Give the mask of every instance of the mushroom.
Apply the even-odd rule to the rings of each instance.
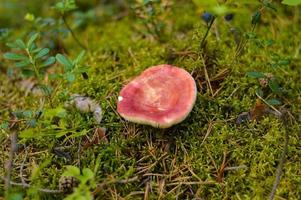
[[[122,89],[118,98],[117,109],[118,113],[126,120],[159,128],[168,128],[175,124],[182,122],[188,115],[192,109],[196,99],[197,90],[195,81],[189,73],[183,69],[170,65],[164,64],[162,65],[154,66],[147,69],[144,72],[129,83]]]

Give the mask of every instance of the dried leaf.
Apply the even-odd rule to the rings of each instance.
[[[99,145],[101,142],[108,143],[108,140],[106,136],[106,129],[104,128],[96,128],[94,133],[92,139],[89,139],[87,136],[82,149],[86,149],[94,145]]]
[[[250,112],[252,121],[253,120],[257,120],[261,118],[268,113],[268,109],[267,105],[262,102],[261,100],[257,99],[254,107]]]

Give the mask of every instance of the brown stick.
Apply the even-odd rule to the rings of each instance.
[[[5,168],[6,172],[5,185],[5,190],[8,191],[10,187],[11,183],[10,183],[12,167],[13,167],[13,161],[14,155],[17,149],[17,134],[16,130],[13,130],[10,136],[11,144],[10,152],[9,153],[9,158],[6,164]]]
[[[282,174],[283,167],[286,159],[286,156],[288,152],[289,134],[289,125],[292,125],[292,119],[294,119],[292,115],[287,111],[286,112],[282,114],[282,118],[281,118],[285,127],[285,139],[283,151],[281,155],[281,156],[277,169],[276,177],[274,181],[273,185],[269,198],[269,200],[273,200],[275,196],[277,189],[278,185],[279,185]],[[290,119],[290,122],[288,122],[288,119]],[[288,124],[289,123],[291,124]]]
[[[20,186],[24,188],[30,188],[31,186],[30,184],[24,183],[19,183],[7,180],[7,178],[1,177],[1,180],[2,178],[5,182],[9,182],[10,185]],[[45,188],[38,188],[38,191],[46,193],[62,193],[62,191],[60,190],[53,190]]]

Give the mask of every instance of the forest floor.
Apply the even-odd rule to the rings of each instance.
[[[227,21],[222,14],[217,14],[205,42],[200,45],[209,25],[199,17],[205,9],[187,1],[152,3],[150,7],[158,12],[147,17],[147,6],[127,9],[108,4],[113,11],[106,13],[103,8],[93,8],[98,18],[85,18],[88,22],[82,26],[74,26],[75,15],[70,14],[67,19],[80,43],[87,49],[80,64],[70,71],[64,69],[59,61],[37,76],[30,77],[19,68],[9,69],[15,62],[1,57],[0,73],[0,156],[0,194],[12,199],[62,199],[68,195],[62,191],[63,174],[74,176],[75,191],[68,199],[88,199],[92,195],[96,199],[267,199],[275,194],[275,199],[301,199],[301,83],[300,79],[301,69],[301,21],[300,8],[287,6],[275,3],[276,11],[259,3],[239,3],[226,5],[234,14],[233,19]],[[183,122],[168,129],[158,129],[125,121],[116,111],[117,98],[122,87],[148,67],[167,63],[186,69],[195,79],[198,91],[196,103],[190,115]],[[72,60],[78,56],[82,49],[71,34],[61,37],[51,35],[52,28],[47,25],[39,30],[29,16],[23,25],[6,38],[1,38],[1,54],[15,51],[4,45],[18,38],[28,41],[29,33],[40,32],[36,42],[39,46],[50,48],[50,56],[60,52]],[[79,94],[95,100],[102,107],[103,117],[101,123],[96,123],[92,113],[82,113],[76,107],[65,108],[72,94]],[[50,92],[44,92],[29,85],[46,85]],[[256,21],[254,14],[260,13],[260,20]],[[84,70],[87,75],[80,75]]]

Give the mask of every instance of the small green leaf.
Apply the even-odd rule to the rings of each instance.
[[[224,15],[229,12],[229,7],[228,7],[224,5],[218,5],[213,7],[213,12],[217,15],[222,16],[220,15]]]
[[[75,75],[72,73],[68,73],[66,76],[67,81],[70,83],[74,81],[75,79]]]
[[[45,56],[49,53],[50,50],[47,48],[43,48],[43,49],[39,51],[35,57],[35,59],[37,59],[41,58]]]
[[[26,13],[25,17],[24,18],[25,20],[30,21],[34,21],[35,19],[35,18],[34,14],[30,13]]]
[[[66,167],[67,168],[65,172],[63,173],[63,177],[64,176],[79,177],[80,175],[80,169],[78,167],[72,166],[71,165]]]
[[[249,72],[245,73],[248,74],[246,75],[252,78],[264,78],[265,77],[264,73],[260,72],[252,71],[254,72]]]
[[[6,53],[2,56],[6,59],[13,60],[22,60],[27,59],[27,57],[21,54],[14,53],[9,52],[7,53]]]
[[[280,3],[291,6],[296,6],[301,4],[301,0],[284,0]]]
[[[147,5],[153,2],[151,1],[153,0],[143,0],[143,5]]]
[[[82,174],[83,174],[80,178],[81,181],[85,183],[86,182],[94,177],[94,174],[91,169],[87,168],[85,168],[82,170]]]
[[[281,105],[281,101],[280,101],[276,99],[270,99],[266,101],[269,105]]]
[[[277,10],[272,3],[265,1],[267,2],[263,2],[263,4],[265,7],[270,9],[276,12]]]
[[[38,52],[41,48],[37,48],[36,44],[34,43],[33,43],[28,47],[28,51],[32,53],[34,53]]]
[[[28,66],[30,63],[29,59],[24,60],[19,62],[16,62],[15,65],[17,68],[22,68]]]
[[[252,18],[251,23],[254,25],[258,23],[259,23],[259,22],[261,18],[261,13],[258,11],[257,11],[253,14]]]
[[[263,96],[263,92],[259,87],[256,91],[256,94],[261,97]]]
[[[42,84],[37,86],[43,91],[44,95],[49,96],[53,90],[53,88],[49,86]]]
[[[36,39],[38,38],[39,34],[40,33],[37,33],[33,34],[30,38],[27,43],[27,48],[30,48]]]
[[[80,68],[79,66],[76,70],[77,73],[84,73],[88,71],[88,67],[81,66]]]
[[[56,107],[58,108],[49,109],[45,110],[44,116],[45,118],[49,118],[51,119],[56,116],[57,117],[63,118],[66,117],[67,113],[67,112],[64,108],[60,107]]]
[[[290,64],[291,62],[291,60],[287,59],[281,59],[283,60],[279,60],[278,63],[278,64],[282,66],[286,66]]]
[[[24,75],[26,77],[34,76],[35,72],[31,70],[27,69],[23,70],[22,71],[22,75]]]
[[[21,110],[17,110],[12,112],[13,116],[17,117],[18,118],[24,118],[23,112],[25,112]]]
[[[15,42],[9,42],[11,43],[6,43],[6,47],[7,46],[11,48],[19,48],[18,44]]]
[[[281,91],[281,89],[277,81],[273,79],[271,80],[270,80],[268,84],[270,89],[274,92],[276,93],[280,93]]]
[[[269,40],[264,41],[264,44],[266,47],[271,46],[275,43],[275,41],[271,39],[267,39]]]
[[[33,44],[32,46],[34,47],[30,50],[31,52],[32,53],[37,53],[43,49],[41,48],[35,48],[37,47]]]
[[[49,57],[46,61],[41,64],[41,67],[46,67],[51,65],[55,63],[56,60],[55,57],[51,56],[52,57]]]
[[[26,122],[28,126],[30,126],[32,128],[36,127],[37,121],[34,117],[33,119],[26,120],[28,121]]]
[[[55,4],[55,8],[59,10],[63,9],[64,7],[64,6],[63,2],[59,2]]]
[[[15,41],[18,47],[22,49],[26,49],[26,45],[25,44],[21,39],[18,39]]]
[[[75,3],[75,0],[65,0],[67,1],[59,2],[56,4],[55,4],[54,8],[61,12],[62,13],[63,13],[76,9],[77,7]]]
[[[85,54],[85,51],[84,50],[80,52],[80,53],[74,61],[74,64],[79,64],[80,62],[83,58]]]
[[[23,117],[28,118],[32,117],[32,111],[28,110],[24,110],[22,113]]]
[[[66,71],[71,70],[73,68],[73,64],[71,62],[68,58],[61,54],[57,54],[56,56],[56,60],[61,64],[66,67]]]
[[[50,80],[54,80],[57,79],[62,78],[62,75],[57,73],[52,73],[54,74],[49,74],[49,78]]]
[[[9,123],[8,122],[4,122],[0,124],[0,128],[3,129],[8,129],[9,127]]]

